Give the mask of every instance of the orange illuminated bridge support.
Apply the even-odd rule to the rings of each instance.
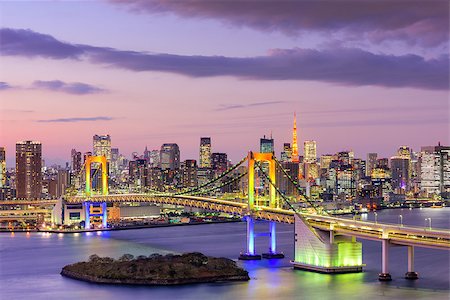
[[[244,260],[258,260],[262,258],[275,259],[284,258],[284,254],[276,252],[276,233],[275,222],[271,221],[270,224],[270,232],[255,234],[254,229],[254,219],[250,215],[245,218],[247,223],[247,251],[240,254],[239,259]],[[276,164],[273,153],[254,153],[250,151],[248,155],[248,205],[249,211],[255,210],[255,162],[267,162],[269,166],[269,178],[270,182],[269,189],[269,207],[274,208],[279,208],[276,196],[276,190],[274,185],[276,184]],[[256,254],[254,240],[256,236],[268,236],[270,239],[269,252],[261,255]]]
[[[102,187],[102,195],[108,195],[108,179],[107,160],[105,156],[87,156],[85,161],[86,185],[85,189],[86,197],[92,196],[91,171],[91,163],[99,163],[101,167]],[[107,207],[106,202],[96,203],[88,200],[84,202],[85,214],[85,229],[91,229],[91,217],[100,217],[102,220],[102,227],[105,228],[107,227]],[[96,210],[100,209],[101,210],[93,212],[92,209]]]

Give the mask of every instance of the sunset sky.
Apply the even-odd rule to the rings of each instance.
[[[319,155],[353,149],[357,156],[365,158],[367,152],[378,152],[380,156],[391,157],[400,145],[408,145],[417,150],[426,145],[449,144],[449,0],[410,1],[406,0],[316,1],[249,1],[245,2],[213,1],[198,2],[176,1],[111,0],[105,1],[0,1],[0,146],[6,146],[8,166],[14,166],[15,142],[22,140],[40,140],[43,145],[43,156],[47,163],[63,163],[70,160],[70,150],[92,151],[92,135],[110,133],[113,145],[129,158],[133,151],[143,152],[144,148],[157,149],[164,143],[179,143],[182,159],[198,158],[200,136],[211,136],[213,152],[226,152],[233,163],[246,155],[247,150],[259,150],[259,137],[273,135],[278,156],[284,142],[291,142],[293,114],[296,110],[301,148],[304,140],[316,140]]]

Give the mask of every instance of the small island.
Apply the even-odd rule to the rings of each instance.
[[[109,257],[100,257],[94,254],[89,257],[89,261],[85,262],[80,262],[62,267],[61,275],[76,279],[95,283],[116,284],[149,285],[174,285],[226,281],[249,281],[248,272],[237,266],[236,262],[230,259],[210,257],[197,252],[179,255],[168,254],[164,256],[156,253],[149,256],[142,255],[135,258],[130,254],[125,254],[117,260]]]

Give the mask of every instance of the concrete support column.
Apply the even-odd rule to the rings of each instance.
[[[276,248],[276,222],[272,221],[269,222],[270,230],[269,234],[270,238],[270,244],[269,251],[268,253],[264,253],[263,252],[262,257],[268,259],[280,259],[285,257],[283,253],[277,253]]]
[[[103,228],[107,228],[107,204],[108,203],[104,202],[101,204],[102,208],[102,226]]]
[[[379,280],[382,281],[388,281],[392,280],[391,276],[389,273],[389,248],[390,244],[388,239],[382,239],[382,271],[379,275]]]
[[[85,213],[85,229],[90,229],[90,205],[91,207],[90,201],[86,201],[85,203],[84,201]]]
[[[247,228],[247,249],[246,253],[241,253],[239,257],[240,260],[259,260],[261,259],[261,255],[259,255],[255,254],[254,237],[255,239],[254,228],[254,221],[252,217],[248,216],[244,218],[246,218]]]
[[[270,229],[270,252],[272,253],[276,253],[276,223],[272,221],[269,223]]]
[[[414,271],[414,246],[408,246],[408,270],[405,274],[405,278],[415,280],[413,279],[418,279],[418,273]]]

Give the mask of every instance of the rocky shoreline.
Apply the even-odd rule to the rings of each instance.
[[[168,255],[164,256],[157,254],[153,254],[148,257],[140,256],[135,259],[131,255],[127,254],[117,260],[107,257],[99,257],[93,254],[88,262],[81,262],[69,265],[62,268],[61,275],[67,277],[92,283],[109,284],[144,285],[176,285],[231,281],[249,281],[248,272],[237,266],[235,261],[225,258],[219,258],[209,257],[199,253],[187,253],[182,255]]]

